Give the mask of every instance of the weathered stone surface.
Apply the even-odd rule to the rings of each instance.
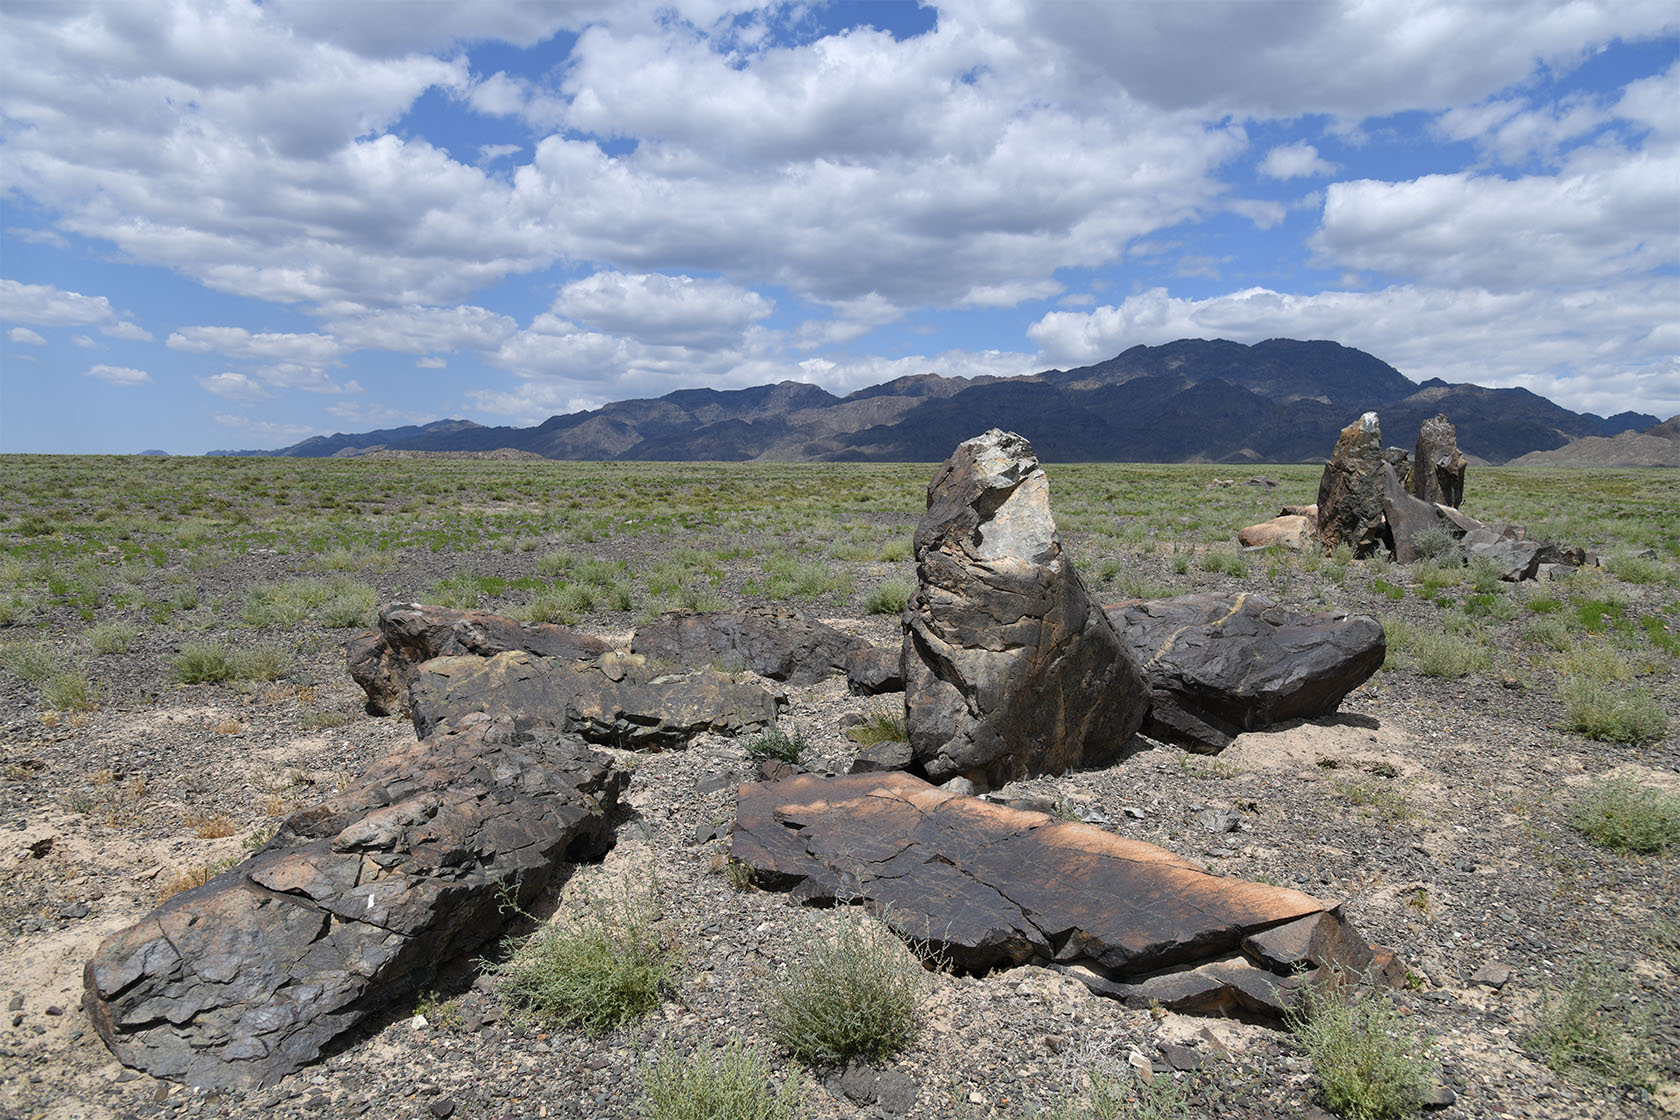
[[[1114,758],[1140,724],[1148,702],[1146,684],[1109,620],[1096,605],[1063,549],[1049,509],[1048,482],[1027,441],[1019,436],[994,429],[962,444],[939,469],[928,489],[928,508],[914,535],[918,587],[907,610],[903,657],[909,736],[919,766],[936,782],[962,774],[995,785],[1031,773],[1053,773]]]
[[[858,695],[873,695],[904,691],[903,646],[871,647],[854,650],[847,654],[844,663],[849,692]]]
[[[1460,544],[1471,558],[1483,558],[1500,566],[1500,579],[1508,581],[1531,580],[1537,578],[1540,566],[1569,562],[1573,559],[1569,554],[1553,545],[1524,538],[1520,530],[1513,527],[1496,528],[1486,526],[1467,532],[1461,539]]]
[[[1238,534],[1238,542],[1245,547],[1282,547],[1296,551],[1302,551],[1317,546],[1316,522],[1304,516],[1296,515],[1284,515],[1271,520],[1242,528]]]
[[[1457,508],[1462,502],[1467,460],[1459,448],[1455,428],[1444,415],[1438,415],[1420,424],[1411,478],[1410,492],[1423,501]]]
[[[502,905],[510,895],[526,905],[540,893],[562,861],[596,857],[611,843],[606,822],[627,780],[624,772],[576,739],[547,729],[519,732],[511,721],[479,717],[383,758],[352,789],[288,819],[264,849],[206,885],[171,898],[139,923],[106,939],[84,970],[85,1006],[96,1030],[124,1064],[205,1088],[269,1084],[318,1057],[326,1045],[370,1013],[430,980],[438,964],[470,952],[498,935],[509,915]]]
[[[909,744],[902,741],[888,741],[861,748],[849,769],[850,773],[860,773],[907,770],[912,764],[914,757]]]
[[[1384,489],[1382,505],[1395,558],[1399,563],[1410,563],[1422,557],[1416,541],[1420,536],[1430,530],[1451,525],[1437,511],[1437,505],[1409,495],[1391,467],[1385,464],[1383,470]]]
[[[746,668],[766,678],[804,685],[816,683],[843,666],[846,656],[867,644],[815,620],[784,608],[762,607],[741,610],[712,612],[672,611],[636,631],[631,643],[631,652],[684,667],[703,667],[720,663],[727,668]]]
[[[788,888],[806,903],[850,901],[870,904],[910,938],[927,941],[959,968],[977,973],[1030,962],[1065,968],[1099,992],[1128,998],[1136,985],[1151,984],[1163,1003],[1195,1011],[1278,1010],[1298,967],[1369,964],[1372,951],[1328,904],[1294,890],[1215,876],[1173,853],[1090,826],[949,793],[906,773],[793,778],[773,786],[742,786],[732,841],[734,855],[751,865],[765,885]],[[1324,929],[1283,938],[1282,946],[1256,940],[1275,927],[1302,922],[1318,922]]]
[[[783,699],[756,683],[735,682],[726,674],[707,669],[659,674],[639,655],[610,652],[592,661],[577,662],[516,651],[488,657],[439,657],[413,670],[408,702],[417,732],[422,737],[475,711],[517,718],[522,726],[544,725],[577,734],[592,742],[637,749],[661,749],[680,746],[704,730],[731,734],[772,724]]]
[[[1368,411],[1341,432],[1332,458],[1326,463],[1317,495],[1319,537],[1323,547],[1328,550],[1342,544],[1349,545],[1357,558],[1367,556],[1384,544],[1383,469],[1385,462],[1377,413]]]
[[[466,611],[408,603],[392,603],[381,609],[378,630],[361,632],[345,643],[350,673],[368,696],[367,708],[370,714],[387,715],[402,708],[412,667],[438,656],[486,656],[519,649],[545,657],[579,660],[594,659],[612,648],[608,642],[555,625],[528,623],[482,611]]]
[[[1149,681],[1153,703],[1143,729],[1150,735],[1200,750],[1217,751],[1242,731],[1260,730],[1285,719],[1322,717],[1335,711],[1346,694],[1370,677],[1383,663],[1386,645],[1382,625],[1372,618],[1338,612],[1307,614],[1286,610],[1260,595],[1203,593],[1159,600],[1133,601],[1110,606],[1109,612]]]

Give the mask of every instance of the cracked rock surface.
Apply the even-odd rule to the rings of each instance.
[[[1300,891],[1214,875],[1164,849],[1085,825],[951,793],[902,772],[824,778],[808,775],[741,787],[732,844],[735,857],[752,866],[765,885],[790,887],[795,897],[810,903],[862,902],[885,914],[894,926],[971,973],[1036,962],[1068,971],[1097,993],[1194,1012],[1282,1012],[1301,972],[1333,963],[1357,973],[1391,968],[1391,955],[1376,955],[1331,905]]]
[[[1375,673],[1385,660],[1386,642],[1381,624],[1369,616],[1337,612],[1304,613],[1286,609],[1255,593],[1201,593],[1156,600],[1132,601],[1108,607],[1109,613],[1149,681],[1153,702],[1143,730],[1153,737],[1204,751],[1221,751],[1240,732],[1260,730],[1289,719],[1322,717],[1336,712],[1345,696]]]
[[[726,667],[747,669],[767,679],[809,685],[844,667],[848,654],[866,647],[864,643],[814,619],[781,607],[759,607],[729,611],[672,611],[637,629],[631,641],[631,652],[685,667],[705,667],[719,662]]]
[[[927,511],[913,536],[919,586],[905,613],[903,656],[909,738],[919,767],[936,783],[961,775],[995,787],[1015,778],[1111,761],[1142,722],[1149,691],[1131,655],[1063,550],[1049,506],[1048,482],[1027,439],[995,429],[965,442],[941,465],[927,491]]]
[[[363,774],[357,787],[289,817],[271,841],[252,857],[198,888],[176,895],[136,924],[105,939],[84,971],[84,1004],[99,1035],[124,1064],[203,1088],[267,1085],[317,1058],[332,1041],[372,1012],[428,982],[439,964],[475,949],[497,936],[510,916],[506,901],[527,904],[541,892],[564,861],[597,857],[611,844],[607,823],[628,775],[578,740],[549,730],[518,732],[510,721],[480,715],[388,755]]]

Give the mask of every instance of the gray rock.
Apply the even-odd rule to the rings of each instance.
[[[1380,623],[1368,617],[1335,612],[1304,614],[1288,610],[1259,595],[1203,593],[1160,600],[1134,601],[1109,607],[1109,613],[1150,683],[1152,702],[1144,730],[1154,737],[1206,751],[1222,750],[1239,732],[1259,730],[1288,719],[1321,717],[1335,711],[1346,694],[1370,677],[1383,663],[1387,643]]]
[[[712,666],[747,669],[769,679],[803,685],[814,684],[844,666],[847,655],[866,646],[862,641],[794,611],[777,607],[757,607],[740,610],[711,612],[673,611],[638,629],[631,640],[631,652],[674,665],[692,668]]]
[[[845,656],[844,666],[848,681],[848,688],[851,693],[865,696],[904,691],[903,646],[899,645],[883,648],[872,647],[853,650]]]
[[[928,508],[914,535],[918,587],[905,614],[907,626],[903,650],[909,737],[918,765],[937,783],[962,774],[997,787],[1014,778],[1112,761],[1141,723],[1148,704],[1147,686],[1111,622],[1091,598],[1060,542],[1049,507],[1048,481],[1025,438],[995,429],[961,444],[939,469],[928,489]]]
[[[1410,486],[1411,493],[1425,502],[1456,508],[1462,504],[1467,460],[1459,448],[1455,428],[1444,415],[1439,414],[1420,425]]]
[[[1399,563],[1412,563],[1422,556],[1417,544],[1418,538],[1425,533],[1447,524],[1437,511],[1437,506],[1408,494],[1393,469],[1384,463],[1382,506],[1394,557]]]
[[[1385,520],[1382,507],[1384,459],[1378,415],[1374,412],[1368,412],[1342,430],[1332,457],[1325,465],[1318,492],[1318,531],[1321,544],[1327,551],[1341,544],[1349,545],[1356,557],[1368,556],[1384,544]]]
[[[1486,962],[1470,976],[1470,984],[1484,985],[1495,990],[1501,990],[1510,981],[1512,973],[1510,967],[1496,962]]]
[[[909,742],[890,741],[871,745],[860,750],[849,769],[849,773],[859,773],[907,770],[914,760]]]

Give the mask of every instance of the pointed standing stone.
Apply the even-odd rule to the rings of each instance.
[[[1421,424],[1416,447],[1411,482],[1411,493],[1425,501],[1457,508],[1462,500],[1467,460],[1459,448],[1455,428],[1444,415],[1437,415]]]
[[[1332,457],[1326,464],[1318,492],[1318,530],[1321,543],[1327,551],[1345,542],[1357,557],[1368,556],[1384,543],[1385,517],[1383,507],[1385,457],[1377,413],[1368,411],[1342,430]]]

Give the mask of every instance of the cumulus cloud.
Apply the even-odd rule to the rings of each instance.
[[[131,387],[148,383],[151,379],[148,373],[138,369],[100,364],[96,364],[89,368],[84,375],[96,378],[116,386]]]
[[[252,402],[273,397],[262,385],[245,374],[237,372],[224,372],[206,377],[197,378],[198,383],[206,390],[225,399],[240,402]]]
[[[152,335],[114,310],[106,296],[90,296],[49,285],[31,285],[8,279],[0,279],[0,319],[40,326],[97,326],[103,334],[123,340],[151,341]]]
[[[1258,165],[1258,172],[1265,177],[1281,180],[1328,175],[1337,171],[1336,166],[1320,156],[1315,146],[1304,142],[1272,147]]]
[[[15,343],[41,346],[46,345],[46,340],[40,335],[34,331],[24,327],[14,327],[8,333],[8,339]]]
[[[426,369],[442,369],[447,367],[447,362],[444,358],[435,356],[420,357],[415,363],[417,368]]]
[[[337,360],[343,351],[341,344],[330,336],[317,333],[253,333],[242,327],[210,326],[185,327],[169,335],[165,344],[170,349],[191,353],[217,353],[232,357],[323,364]]]
[[[623,335],[647,345],[677,345],[705,350],[738,343],[747,327],[772,313],[773,303],[756,292],[722,280],[655,274],[628,274],[605,270],[564,286],[550,308],[553,315],[574,320],[601,331]]]
[[[345,350],[372,349],[411,354],[421,354],[435,351],[490,350],[497,347],[517,330],[517,322],[510,317],[474,305],[450,307],[411,307],[367,312],[329,318],[326,326],[335,342]]]

